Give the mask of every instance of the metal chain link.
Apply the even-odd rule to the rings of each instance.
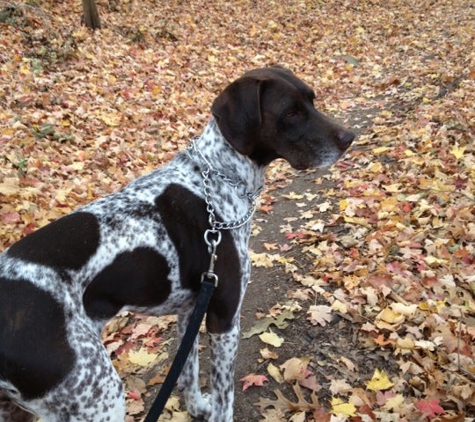
[[[264,186],[258,188],[254,193],[245,191],[246,187],[245,183],[240,180],[231,179],[222,173],[212,168],[212,166],[197,147],[195,142],[198,137],[191,138],[191,145],[187,148],[187,153],[190,158],[194,160],[192,152],[197,152],[206,166],[206,169],[202,171],[203,183],[203,189],[205,196],[206,207],[209,215],[209,223],[211,227],[211,232],[216,232],[220,230],[230,230],[239,228],[243,226],[251,219],[257,208],[257,199]],[[217,176],[231,187],[237,190],[242,188],[245,193],[239,193],[240,197],[246,198],[249,202],[249,208],[245,215],[234,221],[225,222],[217,220],[213,203],[213,192],[211,188],[210,177],[211,173]]]
[[[230,230],[239,228],[246,224],[252,217],[257,207],[257,199],[258,194],[251,194],[247,193],[239,195],[247,198],[249,202],[249,208],[245,215],[236,221],[224,222],[216,220],[215,210],[213,204],[213,194],[210,185],[209,174],[211,171],[210,167],[202,172],[205,197],[205,201],[207,205],[207,209],[209,216],[209,223],[213,230]],[[236,190],[239,185],[240,184],[233,186]]]

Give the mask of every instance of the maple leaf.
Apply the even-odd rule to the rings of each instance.
[[[430,419],[434,418],[438,415],[445,413],[444,409],[440,406],[439,401],[438,399],[430,399],[426,400],[422,400],[418,401],[416,405],[419,411],[426,417]]]
[[[274,266],[274,262],[278,260],[281,256],[277,254],[259,253],[252,253],[251,256],[251,260],[252,264],[256,267],[261,267],[270,268]]]
[[[332,309],[326,305],[311,305],[307,312],[308,317],[306,318],[314,325],[320,324],[322,326],[326,326],[328,322],[332,321],[333,317],[331,313]]]
[[[262,259],[263,268],[274,266],[270,279],[286,264],[292,280],[299,282],[299,271],[318,280],[301,293],[288,284],[289,295],[305,303],[318,293],[331,304],[338,300],[349,307],[347,315],[363,318],[362,332],[371,335],[361,343],[367,346],[395,350],[402,371],[391,380],[403,380],[425,397],[450,385],[447,403],[460,409],[452,422],[461,420],[474,395],[466,383],[450,373],[455,358],[459,369],[473,374],[475,328],[466,315],[459,317],[458,309],[470,312],[474,290],[473,217],[475,154],[473,140],[475,66],[469,59],[473,55],[472,12],[470,0],[438,2],[436,9],[424,4],[416,11],[401,2],[359,2],[356,9],[334,0],[314,2],[249,2],[230,9],[225,2],[211,2],[204,17],[196,13],[202,5],[193,0],[185,3],[173,0],[158,8],[152,0],[144,0],[139,8],[130,9],[129,2],[115,2],[120,13],[101,10],[108,25],[92,39],[86,29],[79,27],[70,2],[43,1],[31,8],[18,3],[14,14],[1,24],[3,45],[16,47],[2,50],[0,129],[0,247],[4,248],[34,229],[103,194],[116,191],[138,174],[142,174],[169,160],[209,120],[209,108],[217,90],[252,67],[288,62],[315,89],[325,109],[356,125],[360,135],[353,149],[326,174],[311,170],[299,178],[281,161],[268,168],[268,192],[261,195],[261,211],[281,217],[272,193],[286,187],[285,214],[288,243],[275,251],[283,253],[291,249],[294,262]],[[155,349],[158,345],[134,323],[121,333],[122,325],[112,324],[105,342],[124,378],[130,377],[129,350]],[[357,410],[372,420],[406,418],[417,401],[413,391],[405,390],[403,403],[398,407],[401,396],[392,397],[372,416],[369,402]],[[346,419],[318,409],[306,416],[320,422]],[[343,33],[350,53],[328,54],[328,46],[340,45]],[[329,205],[321,220],[299,220],[300,216],[311,218],[322,202]],[[350,299],[337,298],[328,283],[337,283]],[[360,368],[366,364],[364,352],[349,356]],[[130,422],[140,421],[135,400],[128,416]],[[172,337],[168,324],[160,324],[159,331],[164,338]],[[316,34],[310,22],[325,22],[325,29]],[[229,31],[221,18],[226,15],[238,31]],[[305,54],[312,50],[319,64],[309,63]],[[437,56],[426,55],[439,40]],[[438,302],[441,297],[450,298],[450,308]],[[292,358],[292,350],[281,352],[285,360]],[[276,410],[274,420],[289,420]],[[143,39],[138,43],[131,38],[138,31]],[[272,238],[269,243],[283,244],[282,238]],[[182,420],[175,410],[170,419]],[[132,28],[131,19],[142,24]],[[294,324],[311,323],[302,318]],[[159,41],[162,48],[149,48]],[[253,236],[261,230],[254,224]],[[302,419],[302,409],[293,416]],[[451,43],[444,42],[448,30]],[[318,247],[323,239],[328,248]],[[418,17],[430,13],[430,20]]]
[[[267,317],[257,321],[249,330],[243,332],[242,336],[244,339],[252,337],[253,335],[260,334],[264,332],[268,329],[270,325],[274,325],[280,329],[284,329],[290,324],[285,320],[291,320],[295,318],[293,311],[291,309],[287,309],[280,314],[274,317]]]
[[[318,210],[322,213],[327,211],[332,208],[332,206],[331,202],[327,201],[322,203],[317,206]]]
[[[157,357],[157,356],[147,352],[144,348],[140,349],[141,350],[135,351],[133,350],[129,351],[128,358],[131,363],[137,365],[145,367],[149,365],[155,361]]]
[[[244,391],[248,389],[251,386],[263,386],[264,382],[268,382],[269,381],[265,376],[261,375],[257,375],[253,373],[252,373],[239,380],[244,383],[243,384],[242,390]]]
[[[335,415],[343,415],[347,417],[355,416],[356,414],[356,407],[351,403],[345,403],[342,399],[333,397],[331,401],[332,411]]]
[[[394,386],[394,385],[389,379],[385,371],[384,370],[380,371],[376,368],[372,378],[367,384],[367,388],[370,390],[375,391],[379,391],[388,389]]]
[[[463,157],[466,149],[465,145],[464,147],[455,146],[451,149],[450,153],[454,155],[455,157],[455,158],[459,159]]]
[[[405,400],[404,396],[402,394],[398,394],[393,397],[388,398],[384,404],[384,408],[391,411],[396,412],[398,411]]]

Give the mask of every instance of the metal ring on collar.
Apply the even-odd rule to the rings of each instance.
[[[209,248],[210,247],[215,248],[220,244],[222,237],[221,231],[217,230],[209,229],[205,231],[204,235],[204,239]],[[216,239],[210,238],[210,236],[216,236]]]

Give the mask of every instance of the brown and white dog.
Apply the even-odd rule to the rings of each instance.
[[[202,394],[199,386],[197,340],[178,383],[183,390],[189,413],[214,422],[228,422],[233,420],[233,380],[239,335],[239,315],[250,272],[248,242],[251,226],[252,203],[263,185],[266,166],[274,159],[285,158],[296,170],[329,166],[339,159],[351,144],[354,135],[315,109],[313,91],[290,71],[279,67],[252,70],[231,84],[216,98],[211,109],[213,116],[194,148],[179,153],[168,165],[136,180],[122,190],[79,209],[42,228],[8,248],[0,257],[0,422],[33,421],[37,415],[44,422],[120,422],[125,419],[123,386],[100,339],[101,330],[106,322],[120,311],[129,310],[156,315],[179,314],[179,332],[183,334],[199,290],[201,274],[207,270],[210,258],[203,236],[209,225],[210,205],[217,221],[230,222],[223,231],[215,271],[220,281],[210,303],[206,319],[211,345],[210,395]],[[203,172],[207,172],[207,190],[204,189]],[[240,227],[232,222],[243,221]]]

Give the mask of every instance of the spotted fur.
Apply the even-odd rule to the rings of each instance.
[[[94,202],[48,225],[14,244],[0,256],[0,422],[31,422],[38,416],[45,422],[119,422],[125,419],[124,397],[121,382],[100,340],[100,333],[106,322],[120,311],[129,310],[156,315],[179,314],[179,334],[183,335],[198,293],[201,273],[208,268],[209,254],[202,234],[209,228],[202,173],[212,163],[209,183],[217,219],[221,221],[235,221],[250,211],[246,193],[255,193],[263,186],[265,167],[275,158],[283,157],[297,168],[329,166],[342,155],[353,139],[353,134],[316,111],[313,106],[314,92],[287,70],[280,67],[251,71],[226,88],[212,106],[213,118],[205,129],[197,144],[201,154],[181,152],[166,166],[136,180],[121,191]],[[233,380],[239,336],[239,315],[250,273],[250,263],[247,247],[251,226],[249,221],[241,227],[223,231],[215,271],[219,278],[219,285],[209,305],[206,320],[211,348],[210,394],[202,394],[199,385],[198,349],[196,341],[179,381],[189,412],[212,422],[228,422],[233,420]]]

